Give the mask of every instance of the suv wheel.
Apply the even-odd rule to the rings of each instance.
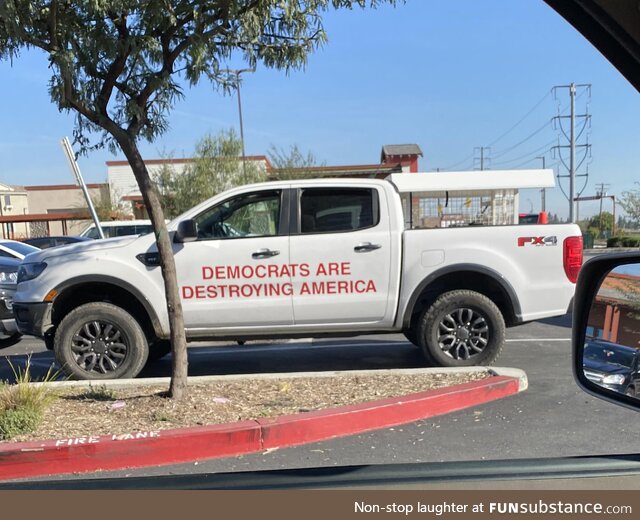
[[[505,339],[505,324],[501,312],[489,298],[477,292],[466,290],[456,290],[442,294],[423,314],[418,323],[417,338],[427,361],[436,366],[454,367],[460,366],[489,365],[500,355]]]
[[[94,380],[105,379],[133,378],[141,371],[147,360],[149,350],[146,338],[140,326],[130,314],[121,308],[108,303],[97,302],[83,305],[75,309],[66,316],[58,326],[54,341],[54,354],[64,373],[74,379]]]

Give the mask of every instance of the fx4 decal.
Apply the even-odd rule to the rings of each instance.
[[[541,236],[537,237],[517,237],[518,247],[524,247],[525,245],[540,246],[557,246],[558,241],[556,236]]]

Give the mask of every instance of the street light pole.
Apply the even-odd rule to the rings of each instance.
[[[255,72],[255,68],[246,68],[244,69],[231,69],[226,71],[233,74],[234,74],[236,79],[236,85],[238,102],[238,106],[240,129],[240,135],[242,150],[242,158],[243,174],[246,179],[246,160],[245,145],[243,127],[243,121],[241,99],[240,74],[247,72]]]

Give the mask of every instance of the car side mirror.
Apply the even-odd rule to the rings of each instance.
[[[190,242],[197,240],[198,236],[197,224],[193,219],[190,219],[179,222],[177,230],[174,236],[174,241],[179,243],[183,243]]]
[[[578,385],[587,392],[597,397],[638,410],[640,409],[640,253],[624,253],[620,254],[603,254],[586,262],[582,268],[577,284],[574,301],[573,334],[573,370]]]

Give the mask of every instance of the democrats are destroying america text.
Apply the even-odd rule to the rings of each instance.
[[[261,264],[202,266],[200,272],[202,281],[207,283],[181,286],[181,294],[183,299],[252,298],[257,297],[271,297],[301,295],[329,295],[375,293],[377,290],[373,279],[354,279],[350,262],[321,262],[316,265],[306,263],[294,264]]]

